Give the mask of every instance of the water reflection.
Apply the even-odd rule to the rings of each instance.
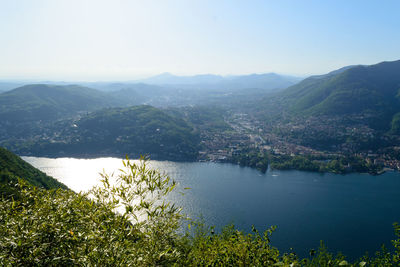
[[[110,174],[119,170],[122,166],[122,160],[117,158],[108,158],[86,159],[64,158],[58,158],[54,159],[50,158],[21,157],[26,161],[47,174],[57,179],[68,186],[68,187],[76,192],[90,190],[94,185],[98,185],[100,181],[100,173],[104,172]]]
[[[394,238],[392,223],[400,220],[400,173],[389,173],[379,176],[372,176],[364,174],[339,175],[310,173],[297,171],[268,171],[265,175],[255,170],[228,164],[202,163],[180,163],[164,161],[151,161],[150,165],[164,171],[179,183],[177,191],[169,197],[177,204],[184,207],[184,212],[194,219],[201,215],[207,223],[218,227],[233,222],[241,229],[250,230],[253,223],[260,231],[272,225],[277,225],[278,229],[272,236],[273,245],[286,252],[292,246],[298,254],[306,256],[309,249],[318,247],[320,240],[324,240],[332,251],[341,251],[353,258],[359,257],[367,250],[373,252],[379,249],[383,242],[390,247],[390,240]],[[87,190],[99,182],[99,172],[105,171],[111,173],[122,167],[122,160],[114,158],[82,159],[61,158],[55,159],[24,157],[31,164],[59,180],[75,191]],[[183,197],[179,192],[185,187],[190,187]]]

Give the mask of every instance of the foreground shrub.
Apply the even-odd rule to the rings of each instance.
[[[104,205],[99,205],[92,201],[88,200],[87,196],[82,194],[76,194],[70,191],[62,190],[47,190],[31,187],[21,182],[20,186],[21,192],[19,201],[1,201],[0,208],[0,259],[3,265],[69,265],[73,264],[86,265],[93,263],[110,263],[118,261],[122,263],[129,259],[129,254],[124,253],[134,250],[134,245],[140,237],[132,224],[121,216],[114,213]]]
[[[276,227],[272,227],[261,234],[254,227],[251,234],[236,230],[233,226],[228,226],[218,233],[203,224],[191,221],[189,225],[190,229],[185,235],[181,230],[183,217],[179,208],[168,202],[165,197],[175,188],[176,183],[167,176],[149,168],[147,161],[142,159],[139,163],[124,161],[124,168],[118,176],[102,175],[102,186],[96,187],[88,193],[75,193],[64,189],[52,190],[39,189],[19,179],[18,200],[7,198],[0,199],[0,266],[63,266],[67,265],[90,266],[246,266],[400,266],[400,226],[395,223],[395,233],[399,239],[393,241],[394,251],[390,252],[384,249],[372,257],[365,257],[351,264],[341,255],[333,256],[322,244],[319,250],[310,252],[310,258],[299,259],[295,253],[283,254],[270,245],[270,236]]]
[[[103,186],[95,188],[86,194],[63,190],[47,190],[34,187],[21,180],[19,186],[20,196],[18,200],[0,199],[0,265],[98,265],[152,265],[167,264],[179,258],[179,254],[176,249],[178,221],[181,217],[179,210],[162,198],[175,187],[175,182],[168,177],[148,168],[146,161],[142,161],[137,164],[129,161],[124,162],[126,168],[112,186],[109,175],[103,175]]]

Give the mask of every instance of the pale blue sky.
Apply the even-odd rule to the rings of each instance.
[[[321,74],[350,64],[372,64],[382,61],[400,59],[400,1],[337,0],[295,1],[278,0],[274,1],[171,0],[120,1],[116,0],[0,0],[0,79],[12,78],[72,80],[127,80],[163,72],[185,75],[211,73],[224,75],[272,72],[300,75]]]

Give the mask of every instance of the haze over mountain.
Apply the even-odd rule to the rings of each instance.
[[[177,86],[181,88],[191,88],[194,86],[202,86],[207,88],[220,89],[244,89],[249,88],[272,89],[276,89],[285,88],[298,82],[304,78],[287,75],[282,75],[274,73],[253,74],[245,75],[230,75],[226,76],[211,74],[204,74],[188,76],[179,76],[166,72],[145,79],[117,81],[101,81],[93,82],[85,81],[39,80],[0,80],[0,92],[8,91],[24,85],[37,84],[60,85],[66,86],[67,85],[75,84],[104,91],[115,91],[138,84],[143,84],[165,86]]]
[[[24,83],[23,82],[7,81],[0,81],[0,93],[3,92],[5,92],[16,88],[24,85]]]
[[[301,78],[276,74],[274,73],[231,76],[222,76],[209,74],[190,76],[178,76],[166,73],[142,80],[127,82],[109,82],[79,83],[79,84],[110,93],[110,97],[116,97],[119,101],[120,105],[128,105],[148,104],[159,107],[202,105],[216,104],[219,105],[233,102],[237,103],[239,99],[246,102],[250,99],[254,99],[266,94],[281,90],[301,80]]]
[[[78,103],[73,103],[72,112],[76,109],[89,112],[91,103],[100,108],[108,106],[127,106],[147,104],[159,107],[177,107],[199,105],[229,105],[250,102],[270,93],[283,89],[298,82],[301,78],[272,73],[230,76],[224,76],[208,74],[189,76],[178,76],[166,73],[141,80],[121,82],[73,82],[78,85],[87,89],[82,90],[84,100],[80,94],[76,95]],[[18,89],[19,96],[14,92],[9,92],[11,99],[10,103],[14,103],[12,108],[4,107],[11,112],[29,109],[34,105],[36,110],[24,118],[34,118],[38,108],[45,108],[47,115],[64,114],[68,115],[72,113],[62,108],[69,104],[59,102],[60,99],[49,100],[40,90],[44,88],[63,88],[53,86],[63,86],[67,88],[71,84],[61,81],[45,81],[41,83],[30,81],[31,83],[22,87],[23,89]],[[4,90],[19,86],[29,81],[11,81],[4,83]],[[53,97],[59,97],[68,101],[69,96],[63,97],[64,92],[52,90]],[[23,98],[24,92],[28,87],[37,92],[27,92],[26,96],[33,93],[31,101],[27,97]],[[103,92],[94,91],[87,93],[89,87]],[[18,101],[11,96],[18,97]],[[46,101],[47,108],[43,107]],[[22,104],[19,108],[17,102]],[[85,107],[84,103],[90,106]],[[77,104],[81,105],[78,109]],[[58,103],[51,107],[54,103]]]
[[[224,76],[208,74],[189,76],[178,76],[167,73],[163,73],[140,81],[147,84],[166,85],[171,85],[184,87],[185,86],[202,86],[206,88],[225,89],[244,89],[248,88],[275,89],[285,88],[301,80],[301,78],[273,73],[258,74],[242,75]]]
[[[224,77],[220,75],[206,74],[197,75],[191,76],[179,76],[171,74],[171,73],[166,72],[164,73],[150,77],[146,79],[140,80],[140,82],[151,84],[165,85],[170,84],[179,85],[187,84],[185,85],[194,84],[211,84],[220,82],[224,80]]]

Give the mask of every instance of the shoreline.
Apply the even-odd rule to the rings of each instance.
[[[65,158],[86,159],[109,158],[120,158],[121,160],[125,160],[128,155],[129,160],[130,159],[134,159],[134,160],[138,159],[142,156],[151,160],[163,161],[186,162],[197,162],[198,160],[183,159],[178,157],[176,158],[172,157],[150,157],[152,156],[146,154],[144,155],[136,155],[132,154],[132,155],[127,154],[123,155],[117,153],[113,154],[113,153],[88,154],[84,153],[80,153],[64,154],[65,153],[55,155],[53,154],[45,154],[45,153],[37,155],[32,153],[33,154],[16,153],[18,156],[23,157],[40,157],[53,159],[60,158]]]
[[[242,167],[246,167],[260,171],[261,173],[265,173],[269,170],[290,171],[292,170],[323,174],[328,173],[343,175],[355,173],[360,174],[366,174],[374,176],[378,176],[390,171],[396,172],[396,170],[388,168],[384,168],[376,172],[364,172],[348,171],[344,172],[332,171],[323,171],[298,168],[281,168],[271,167],[271,163],[268,163],[268,167],[266,169],[262,169],[254,166],[244,165],[230,161],[221,161],[198,159],[188,159],[165,157],[153,157],[149,156],[148,158],[151,160],[161,161],[182,162],[193,163],[197,162],[202,163],[219,163],[226,164],[226,163]],[[55,159],[60,158],[89,159],[106,158],[118,158],[122,160],[126,159],[126,154],[124,157],[120,154],[107,153],[95,154],[77,153],[79,154],[67,154],[62,153],[61,155],[47,154],[34,155],[33,154],[22,154],[18,154],[18,156],[23,157],[31,157]],[[137,160],[141,156],[129,156],[129,159]]]

